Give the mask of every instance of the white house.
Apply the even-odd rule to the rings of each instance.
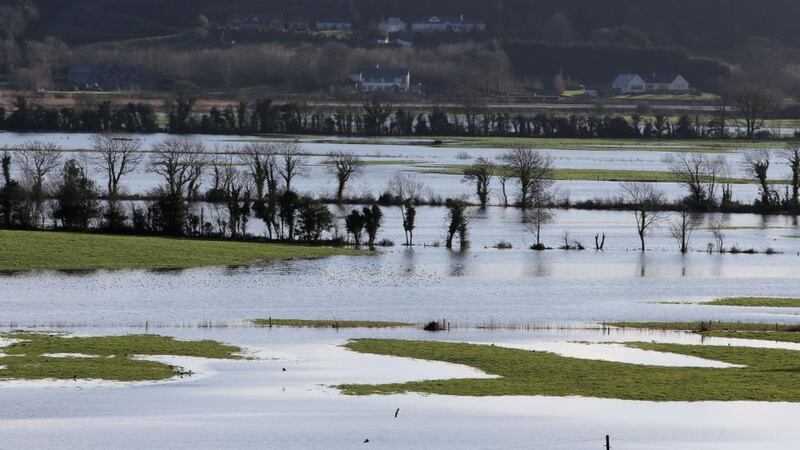
[[[412,22],[411,27],[412,31],[419,33],[450,32],[459,33],[481,32],[486,30],[486,24],[482,21],[465,17],[463,14],[458,16],[432,16],[423,18],[416,21]]]
[[[362,70],[356,74],[353,78],[357,80],[358,87],[364,92],[409,92],[411,87],[410,76],[410,71],[406,69],[382,68],[378,66],[374,69],[368,69]]]
[[[691,86],[687,79],[681,75],[677,74],[657,74],[655,73],[643,76],[631,73],[618,75],[612,82],[612,89],[622,94],[668,93],[676,94],[690,92]]]
[[[391,17],[387,19],[382,21],[381,21],[379,25],[379,29],[383,32],[388,34],[391,33],[398,33],[405,32],[408,28],[408,24],[399,18],[395,17]]]

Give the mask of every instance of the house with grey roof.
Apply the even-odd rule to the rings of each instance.
[[[661,74],[653,73],[643,76],[633,73],[625,73],[617,76],[612,82],[612,89],[616,92],[623,94],[669,93],[676,94],[685,93],[691,91],[691,86],[687,79],[679,74]]]

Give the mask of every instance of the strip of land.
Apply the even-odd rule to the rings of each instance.
[[[180,239],[52,232],[0,230],[0,271],[126,269],[176,269],[206,266],[231,265],[255,265],[280,260],[321,258],[336,255],[355,255],[363,253],[351,249],[284,244]]]
[[[653,351],[674,353],[744,366],[740,368],[661,367],[563,357],[552,353],[511,349],[494,346],[438,342],[366,339],[351,341],[346,345],[347,349],[363,353],[411,358],[467,365],[499,377],[492,379],[461,379],[435,380],[378,385],[343,385],[339,387],[344,393],[358,395],[407,393],[412,392],[464,396],[497,396],[516,395],[539,396],[577,396],[654,401],[783,401],[800,402],[800,353],[796,351],[739,347],[642,343],[627,343],[629,347]]]
[[[14,341],[10,345],[0,348],[0,380],[72,380],[83,379],[127,382],[134,381],[158,381],[182,375],[192,375],[181,368],[153,361],[134,359],[134,356],[161,355],[197,357],[219,359],[241,359],[241,348],[212,341],[182,341],[167,337],[151,335],[136,335],[93,337],[79,337],[60,334],[15,332],[0,334],[0,338]]]
[[[702,305],[721,306],[746,307],[769,307],[792,308],[800,308],[800,299],[796,298],[766,297],[735,297],[731,298],[724,298],[718,299],[708,302],[701,303]]]
[[[559,181],[596,181],[619,182],[651,182],[655,183],[666,182],[676,183],[681,181],[680,176],[671,172],[657,171],[605,169],[553,169],[551,179]],[[469,165],[454,165],[450,166],[430,167],[419,167],[420,172],[449,175],[462,175]],[[733,184],[756,184],[755,180],[740,178],[732,178],[728,180],[716,180],[721,183],[727,181]],[[785,184],[789,182],[781,180],[772,180],[770,184]]]
[[[385,321],[368,321],[346,320],[310,320],[288,319],[279,319],[271,318],[269,319],[257,319],[250,321],[253,325],[261,327],[284,327],[307,328],[389,328],[411,327],[415,325],[409,323]]]
[[[792,324],[777,324],[757,323],[700,321],[702,322],[619,322],[606,324],[614,327],[667,331],[689,331],[707,337],[715,337],[735,339],[741,339],[762,340],[779,342],[800,343],[800,325]]]

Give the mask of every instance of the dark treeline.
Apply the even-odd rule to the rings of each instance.
[[[777,109],[777,102],[768,92],[755,88],[743,88],[731,96],[732,108],[723,102],[711,116],[685,115],[676,118],[642,104],[630,117],[605,114],[600,111],[584,115],[564,115],[511,113],[489,110],[479,102],[468,101],[454,111],[435,106],[427,111],[414,111],[375,100],[366,102],[360,107],[349,107],[332,111],[295,104],[275,104],[270,99],[242,100],[236,106],[214,107],[203,113],[195,111],[195,98],[179,93],[171,103],[166,119],[162,122],[158,113],[146,104],[129,104],[119,107],[107,102],[85,109],[64,108],[54,109],[32,104],[24,97],[17,98],[13,111],[7,112],[0,107],[0,129],[15,131],[115,132],[140,133],[167,132],[178,134],[198,133],[209,134],[297,134],[353,136],[482,136],[548,138],[608,138],[620,139],[637,138],[652,139],[745,138],[750,139],[780,137],[772,135],[765,123]]]

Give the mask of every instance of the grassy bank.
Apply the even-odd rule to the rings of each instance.
[[[784,324],[751,323],[731,322],[712,322],[621,322],[607,324],[615,327],[666,331],[670,330],[677,331],[689,331],[707,337],[760,340],[780,342],[800,343],[800,325]]]
[[[726,298],[716,299],[712,301],[702,303],[703,305],[722,306],[747,307],[770,307],[793,308],[800,308],[800,299],[796,298],[783,298],[761,297],[735,297],[733,298]]]
[[[297,245],[192,240],[155,237],[141,237],[51,232],[17,231],[0,230],[0,270],[7,271],[30,270],[80,270],[103,269],[164,269],[219,265],[252,265],[277,260],[316,258],[338,255],[360,254],[358,252],[346,249]]]
[[[671,182],[675,183],[680,181],[680,177],[670,172],[658,171],[632,170],[598,169],[562,169],[553,169],[552,179],[560,181],[600,181],[623,182]],[[455,165],[430,168],[420,168],[420,170],[426,173],[430,173],[452,175],[463,175],[465,169],[469,167],[468,165]],[[739,178],[733,178],[729,180],[732,184],[756,184],[755,180]],[[775,180],[772,184],[785,184],[786,182],[779,180]]]
[[[279,319],[272,318],[268,319],[257,319],[250,321],[254,326],[267,327],[273,326],[278,327],[316,328],[394,328],[415,326],[413,324],[400,322],[382,321],[333,320],[311,320],[289,319]]]
[[[495,379],[462,379],[436,380],[380,385],[344,385],[339,387],[344,393],[361,395],[415,392],[446,395],[471,396],[495,396],[516,395],[539,396],[577,396],[654,401],[800,401],[800,353],[794,351],[721,346],[697,346],[666,344],[631,343],[627,346],[646,350],[674,353],[745,366],[725,369],[709,368],[661,367],[562,357],[552,353],[528,351],[473,344],[370,339],[351,341],[346,348],[363,353],[396,356],[466,365],[500,377]]]
[[[119,381],[155,381],[188,374],[184,369],[157,362],[132,359],[137,355],[161,355],[198,357],[220,359],[239,359],[240,348],[211,341],[181,341],[166,337],[150,335],[139,335],[92,337],[76,337],[67,335],[15,332],[0,334],[0,338],[15,340],[9,346],[0,348],[0,380],[83,379]]]

